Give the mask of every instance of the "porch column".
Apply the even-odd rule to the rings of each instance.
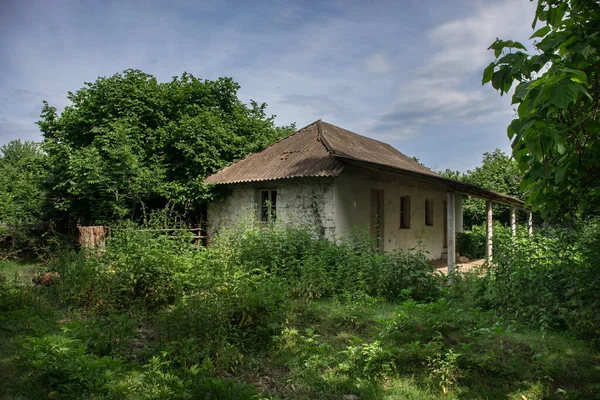
[[[510,213],[511,233],[512,237],[516,237],[517,226],[516,223],[516,208],[515,206],[511,206]]]
[[[456,240],[455,242],[456,220],[455,197],[455,192],[448,192],[447,195],[447,240],[447,265],[449,274],[454,272],[456,252]]]
[[[486,257],[489,263],[492,258],[492,242],[493,231],[492,208],[492,203],[489,199],[486,202]]]
[[[533,221],[532,212],[530,211],[528,211],[528,232],[529,236],[533,236]]]
[[[457,233],[461,233],[464,231],[463,214],[463,196],[458,194],[455,194],[455,225],[456,229],[455,232]]]

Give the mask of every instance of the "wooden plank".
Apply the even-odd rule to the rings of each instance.
[[[455,192],[448,192],[447,195],[446,215],[447,221],[447,261],[448,273],[450,274],[454,272],[456,261],[456,249],[455,226],[456,222],[455,215]]]
[[[191,232],[196,231],[200,231],[203,229],[201,228],[190,228],[188,229],[180,228],[152,229],[128,229],[110,228],[111,230],[120,231],[138,231],[155,232],[159,232],[180,231],[186,231]]]
[[[493,217],[492,202],[488,200],[486,203],[486,257],[489,263],[492,259],[493,246],[492,242],[493,234]]]
[[[533,236],[533,215],[531,211],[529,211],[528,214],[528,232],[529,236]]]

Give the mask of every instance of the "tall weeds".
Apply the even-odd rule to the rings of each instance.
[[[548,328],[566,328],[574,331],[582,337],[594,339],[600,334],[600,317],[597,311],[600,307],[600,265],[598,261],[600,246],[599,223],[594,223],[581,230],[554,229],[545,231],[530,237],[523,231],[515,239],[505,232],[497,233],[494,242],[494,258],[488,275],[484,281],[484,298],[489,306],[496,308],[522,321]]]

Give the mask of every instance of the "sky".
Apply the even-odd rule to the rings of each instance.
[[[0,145],[15,139],[40,141],[41,137],[37,124],[44,99],[61,111],[68,103],[67,92],[79,90],[83,84],[130,68],[139,69],[165,82],[185,71],[206,80],[228,75],[241,85],[239,96],[245,103],[251,99],[268,104],[267,113],[275,115],[278,126],[295,122],[299,128],[319,119],[388,143],[436,170],[450,169],[464,171],[479,166],[483,153],[498,148],[510,152],[506,129],[514,115],[509,96],[502,97],[488,85],[481,87],[482,70],[495,58],[488,47],[497,37],[529,43],[535,4],[527,0],[383,0],[151,1],[0,0]]]

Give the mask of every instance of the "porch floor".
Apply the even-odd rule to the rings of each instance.
[[[475,260],[470,260],[464,263],[457,262],[456,266],[461,269],[459,270],[464,272],[471,271],[480,271],[485,263],[486,259],[477,259]],[[429,263],[435,267],[437,271],[443,274],[447,274],[447,260],[443,259],[439,259],[437,260],[430,260]]]

